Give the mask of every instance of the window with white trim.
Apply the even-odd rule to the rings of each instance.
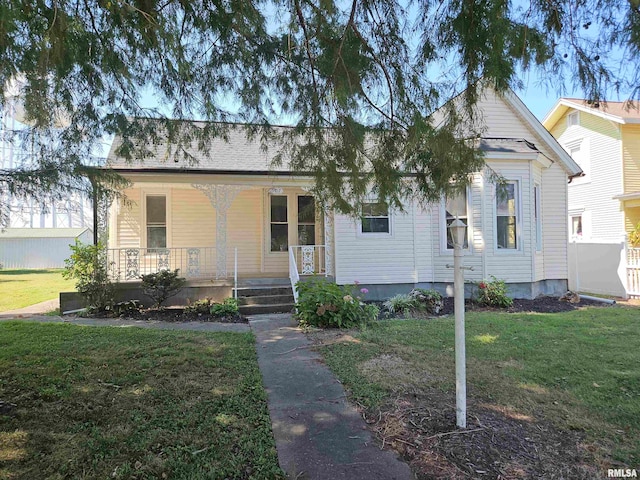
[[[568,114],[566,118],[567,120],[567,127],[575,126],[579,125],[579,112],[575,112]]]
[[[541,206],[541,188],[539,184],[534,184],[534,214],[536,233],[536,251],[542,251],[542,229]]]
[[[313,196],[307,196],[301,195],[297,197],[298,207],[298,245],[315,245],[315,201]]]
[[[518,194],[518,186],[517,182],[507,182],[506,184],[497,186],[496,203],[496,245],[498,249],[518,250],[519,246],[518,217],[519,213]]]
[[[271,252],[284,252],[288,250],[288,200],[286,195],[270,195],[270,238]]]
[[[453,241],[449,227],[456,217],[463,221],[466,225],[463,249],[469,248],[469,240],[468,235],[469,229],[467,203],[467,190],[455,194],[457,195],[445,198],[445,213],[444,217],[445,221],[443,226],[446,239],[446,250],[453,250],[454,246]]]
[[[361,217],[361,233],[365,234],[382,233],[390,234],[390,217],[388,205],[383,202],[372,202],[362,204]]]
[[[578,239],[582,238],[583,232],[582,215],[574,215],[570,217],[571,223],[571,235],[572,239]]]
[[[167,248],[167,204],[165,195],[146,195],[146,238],[147,248]]]

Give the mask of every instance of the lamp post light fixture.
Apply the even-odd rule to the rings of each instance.
[[[450,233],[454,246],[454,300],[455,322],[455,360],[456,382],[456,423],[458,428],[466,428],[466,363],[465,330],[465,309],[464,286],[463,247],[466,234],[466,224],[456,217],[449,226]]]

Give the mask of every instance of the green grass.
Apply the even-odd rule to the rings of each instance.
[[[11,322],[0,324],[0,399],[17,405],[11,415],[0,415],[0,479],[62,478],[169,479],[283,478],[278,463],[264,391],[256,359],[253,334],[184,332]]]
[[[75,291],[75,284],[73,280],[66,280],[62,278],[62,269],[43,269],[41,270],[0,270],[0,305],[0,312],[10,310],[17,309],[45,301],[57,298],[61,291]]]
[[[602,446],[617,460],[630,465],[640,465],[640,322],[640,309],[615,307],[611,308],[590,308],[563,314],[527,314],[471,313],[467,315],[467,374],[469,395],[478,399],[509,407],[537,418],[543,418],[561,427],[585,431],[591,440]],[[362,343],[343,343],[321,348],[328,364],[351,389],[356,400],[369,407],[375,407],[385,400],[400,384],[409,382],[418,387],[433,387],[448,391],[454,390],[454,327],[452,317],[427,321],[410,321],[396,320],[376,323],[356,336]],[[365,361],[387,353],[403,360],[402,374],[374,375],[362,368]]]

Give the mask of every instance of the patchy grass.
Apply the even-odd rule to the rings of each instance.
[[[589,445],[588,449],[602,464],[625,465],[636,468],[640,461],[640,310],[613,306],[613,308],[589,308],[567,313],[543,314],[511,314],[480,312],[467,314],[467,371],[470,418],[480,410],[498,412],[523,424],[549,426],[561,437],[564,432],[579,433]],[[424,321],[398,320],[377,322],[367,329],[353,335],[357,342],[338,342],[321,348],[329,366],[350,389],[354,398],[371,414],[378,409],[388,409],[390,402],[401,397],[415,405],[425,398],[432,402],[454,402],[454,321],[451,317]]]
[[[9,322],[0,324],[0,400],[17,405],[0,416],[0,477],[9,479],[58,478],[194,479],[253,478],[258,479],[283,478],[279,467],[266,404],[266,398],[257,364],[253,334],[185,332]]]
[[[61,291],[75,291],[75,285],[74,280],[65,280],[62,276],[62,269],[50,269],[32,270],[24,269],[22,270],[0,270],[0,291],[3,293],[0,296],[0,312],[10,310],[18,309],[48,300],[55,299]]]

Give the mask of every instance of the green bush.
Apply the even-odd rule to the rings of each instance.
[[[443,307],[443,299],[440,293],[432,289],[428,289],[414,288],[409,294],[409,296],[415,299],[420,309],[426,310],[429,314],[439,314]]]
[[[219,318],[233,316],[237,315],[239,311],[237,299],[233,298],[226,298],[221,304],[217,303],[212,304],[210,308],[210,314],[215,317]]]
[[[295,285],[298,290],[298,301],[296,305],[298,320],[302,326],[313,326],[323,328],[349,328],[360,325],[376,319],[378,315],[378,308],[374,305],[365,304],[358,295],[354,294],[354,286],[340,286],[334,283],[316,279],[303,282],[299,282]],[[360,293],[365,294],[367,289],[361,289]]]
[[[129,301],[124,301],[116,303],[110,308],[113,314],[117,316],[125,316],[134,314],[140,312],[141,306],[138,300],[131,300]]]
[[[198,300],[184,308],[184,313],[205,314],[209,314],[213,303],[208,297],[204,299]]]
[[[513,300],[507,295],[507,288],[504,280],[498,280],[495,276],[491,275],[492,280],[488,281],[484,280],[476,283],[477,291],[475,300],[479,304],[485,306],[489,306],[503,308],[509,307],[513,304]]]
[[[160,308],[167,299],[177,294],[184,287],[186,280],[178,276],[179,270],[177,269],[173,271],[169,270],[162,270],[158,272],[141,276],[143,292],[148,296],[154,300],[154,307]]]
[[[64,279],[76,279],[76,289],[85,300],[90,312],[102,312],[110,309],[114,303],[115,294],[114,287],[109,278],[106,251],[102,244],[94,245],[86,245],[76,240],[76,244],[71,246],[72,253],[69,259],[65,259],[65,270],[63,274]]]
[[[391,314],[406,314],[415,309],[419,309],[419,303],[416,298],[407,294],[398,294],[386,300],[383,304],[384,306]]]

